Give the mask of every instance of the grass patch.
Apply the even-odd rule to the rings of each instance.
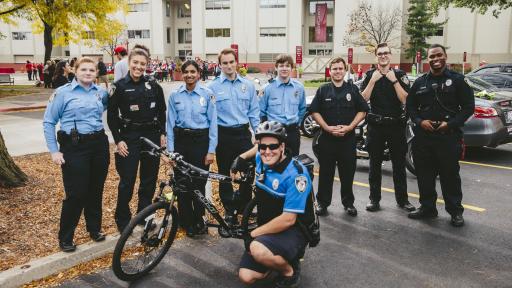
[[[42,92],[42,88],[36,87],[33,85],[0,85],[0,98],[15,96],[31,94],[36,93]]]
[[[308,80],[304,81],[304,87],[309,88],[317,88],[326,83],[330,83],[328,82],[324,82],[324,79],[314,79],[312,80]]]

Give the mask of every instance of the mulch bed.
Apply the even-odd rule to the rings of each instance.
[[[64,195],[64,190],[62,182],[61,169],[51,161],[50,153],[41,153],[14,157],[14,160],[29,177],[29,183],[24,187],[10,189],[0,188],[0,239],[0,272],[18,265],[23,264],[31,260],[49,255],[60,251],[57,237],[58,233],[61,205]],[[114,220],[114,214],[117,201],[117,187],[119,178],[114,165],[113,149],[111,149],[111,160],[103,196],[103,219],[102,223],[103,231],[108,234],[118,233]],[[75,233],[75,241],[77,245],[91,241],[85,227],[83,215]],[[132,212],[136,210],[138,182],[136,183],[134,196],[131,204]],[[159,179],[165,179],[167,171],[166,165],[161,165]]]

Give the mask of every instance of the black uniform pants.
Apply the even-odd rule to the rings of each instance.
[[[292,154],[291,155],[292,157],[297,156],[299,155],[300,147],[300,137],[301,137],[299,129],[297,125],[286,126],[287,139],[286,137],[285,144],[286,148],[289,148]]]
[[[58,237],[60,242],[72,242],[75,229],[78,224],[83,209],[87,231],[92,233],[101,231],[102,211],[102,199],[104,184],[108,171],[109,161],[110,163],[108,140],[107,136],[103,134],[96,139],[80,141],[77,145],[72,145],[70,141],[66,141],[61,144],[60,150],[63,154],[65,162],[61,167],[62,171],[65,194],[65,198],[63,201],[60,220],[60,228]]]
[[[340,191],[342,203],[344,207],[348,207],[353,206],[354,201],[353,186],[353,182],[356,166],[356,142],[354,132],[344,137],[335,137],[328,134],[322,130],[319,140],[319,162],[320,166],[319,173],[319,180],[317,197],[317,201],[325,207],[331,205],[332,195],[332,190],[335,172],[337,166],[341,184]]]
[[[230,175],[230,168],[235,158],[253,147],[252,136],[248,129],[244,129],[242,130],[237,128],[233,129],[219,127],[218,138],[218,144],[216,150],[216,157],[219,173],[225,175]],[[252,198],[252,179],[248,179],[248,181],[239,185],[240,199],[238,204],[233,202],[233,187],[231,183],[220,183],[219,186],[220,199],[224,207],[229,213],[233,213],[234,210],[238,210],[238,213],[242,213],[244,208]]]
[[[368,150],[370,158],[369,162],[370,166],[369,176],[370,192],[370,200],[378,202],[381,200],[381,185],[382,177],[381,173],[386,143],[390,153],[393,172],[393,181],[394,185],[396,202],[401,205],[408,201],[406,175],[405,160],[407,149],[407,145],[405,131],[405,125],[401,124],[391,125],[382,125],[368,124]]]
[[[205,196],[205,190],[206,180],[196,179],[192,179],[192,182],[184,180],[184,176],[177,170],[175,170],[176,181],[184,185],[182,193],[178,193],[178,203],[180,222],[183,227],[188,227],[200,223],[203,219],[205,213],[203,204],[192,196],[193,190],[198,190]],[[209,165],[204,165],[205,157],[208,153],[209,141],[209,137],[207,133],[204,135],[196,136],[182,135],[176,136],[174,145],[175,151],[183,156],[185,161],[197,167],[205,170],[209,170]]]
[[[129,203],[131,200],[138,170],[140,166],[139,176],[140,180],[138,192],[138,198],[137,213],[152,203],[152,199],[156,188],[156,183],[159,169],[160,159],[145,153],[140,152],[151,149],[145,144],[141,142],[140,137],[145,137],[158,145],[160,144],[160,132],[156,131],[138,132],[140,131],[124,131],[121,136],[127,145],[129,154],[125,157],[115,152],[116,169],[120,177],[120,181],[118,187],[118,199],[115,214],[115,220],[119,231],[122,231],[131,219],[131,213]]]
[[[450,215],[462,214],[464,209],[461,204],[462,198],[461,179],[459,173],[460,168],[459,163],[460,156],[462,152],[461,140],[461,136],[457,134],[445,135],[424,135],[424,133],[417,133],[412,143],[412,148],[413,158],[417,175],[417,179],[420,197],[420,205],[426,209],[435,209],[437,197],[436,186],[436,176],[440,175],[440,182],[446,210]]]

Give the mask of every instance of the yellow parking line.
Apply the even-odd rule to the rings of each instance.
[[[496,165],[487,164],[475,162],[463,161],[459,161],[459,163],[471,165],[475,165],[480,166],[493,168],[509,170],[512,170],[512,167],[511,167]]]
[[[482,212],[486,211],[486,209],[471,205],[466,204],[462,204],[462,206],[466,209],[478,212]],[[357,186],[370,188],[369,184],[361,182],[355,181],[353,181],[353,184]],[[381,190],[387,192],[391,193],[395,193],[395,190],[390,188],[381,187]],[[417,198],[419,199],[420,195],[416,193],[412,193],[408,192],[408,195],[412,197]],[[442,204],[446,203],[441,199],[437,199],[437,203]],[[335,181],[340,181],[340,177],[334,177]],[[318,176],[319,174],[317,173],[313,173]]]

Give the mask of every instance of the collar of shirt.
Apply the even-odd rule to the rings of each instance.
[[[201,89],[200,85],[197,81],[194,90],[191,92],[189,92],[186,88],[186,84],[181,85],[178,89],[178,93],[183,93],[181,92],[186,91],[188,93],[196,93],[197,95],[201,95],[200,93],[200,89]]]
[[[228,79],[226,75],[223,73],[221,73],[220,77],[221,83],[222,83],[227,80],[227,81],[231,81],[233,80]],[[235,79],[233,81],[240,81],[241,83],[242,79],[239,77],[241,76],[237,73]]]
[[[279,163],[278,163],[272,167],[270,167],[266,165],[264,165],[266,171],[267,170],[269,169],[275,172],[280,174],[283,173],[288,166],[291,161],[292,158],[285,155],[284,157],[286,157]],[[263,162],[262,163],[263,165]]]
[[[275,82],[277,87],[281,86],[282,85],[286,85],[284,86],[289,85],[294,86],[294,85],[291,78],[289,78],[287,83],[282,82],[280,78],[278,77],[276,77]]]
[[[450,76],[450,72],[448,68],[446,67],[445,67],[442,73],[442,74],[437,76],[433,75],[431,70],[427,73],[427,77],[430,79],[434,77],[440,77],[444,76],[448,77]]]
[[[139,79],[139,81],[135,82],[131,76],[130,73],[126,73],[128,74],[123,78],[125,79],[123,79],[125,83],[127,83],[131,82],[135,84],[139,84],[141,81],[144,82],[144,77],[146,76],[141,76]]]
[[[87,89],[79,84],[75,77],[71,83],[71,89],[74,90],[75,90],[75,88],[79,87],[85,91],[88,92],[91,90],[98,90],[98,88],[96,84],[92,83],[89,89]]]

